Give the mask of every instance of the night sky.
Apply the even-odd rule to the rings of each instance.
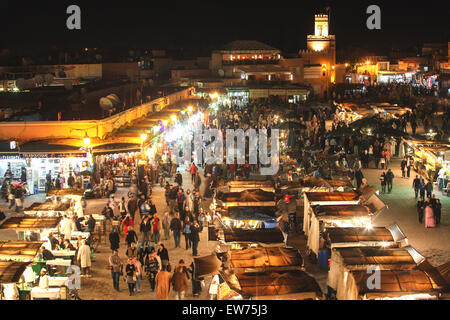
[[[326,5],[331,7],[331,33],[336,35],[338,49],[350,46],[360,46],[368,48],[389,48],[393,46],[410,46],[426,42],[446,42],[449,38],[449,24],[448,20],[449,2],[445,0],[429,1],[409,1],[403,0],[381,1],[351,1],[347,0],[331,1],[244,1],[239,2],[222,0],[173,2],[169,1],[103,1],[99,0],[85,1],[15,1],[3,0],[1,4],[0,19],[3,31],[0,40],[0,48],[27,49],[36,52],[55,46],[59,48],[96,47],[113,49],[120,48],[142,48],[147,49],[170,48],[183,48],[196,50],[198,54],[208,55],[209,51],[230,41],[252,39],[259,40],[288,52],[295,52],[306,47],[306,35],[313,33],[313,18],[315,13],[323,12]],[[366,7],[372,3],[381,6],[382,30],[371,31],[366,28]],[[66,29],[66,9],[71,3],[81,6],[82,30],[70,31]]]

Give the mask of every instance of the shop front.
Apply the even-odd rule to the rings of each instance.
[[[87,182],[87,178],[83,177],[82,171],[91,171],[92,161],[90,155],[85,152],[77,153],[51,153],[37,152],[35,153],[20,153],[4,155],[0,155],[0,173],[1,177],[6,177],[5,174],[9,169],[11,173],[11,177],[10,181],[23,181],[27,183],[30,194],[35,194],[41,192],[45,192],[46,180],[46,175],[51,172],[51,176],[52,180],[60,176],[62,184],[60,188],[68,188],[67,182],[71,173],[76,177],[82,177],[83,186]]]

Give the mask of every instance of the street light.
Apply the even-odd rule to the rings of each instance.
[[[141,141],[142,143],[146,141],[144,140],[146,140],[148,136],[146,132],[145,131],[140,134]]]
[[[163,125],[166,126],[167,126],[168,122],[168,120],[163,120]]]
[[[90,139],[86,131],[84,138],[83,137],[83,142],[86,148],[89,147],[90,143]]]
[[[177,116],[175,115],[171,115],[171,119],[172,121],[176,121],[177,120]]]
[[[192,112],[193,111],[193,107],[192,106],[188,106],[187,109],[188,112]]]

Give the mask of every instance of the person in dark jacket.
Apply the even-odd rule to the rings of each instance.
[[[116,250],[118,250],[120,245],[120,237],[118,232],[117,227],[114,227],[109,235],[110,247],[113,253]]]
[[[180,186],[182,186],[183,182],[183,179],[181,174],[179,174],[181,173],[177,171],[177,173],[176,173],[174,181]]]
[[[355,177],[357,185],[357,189],[359,189],[362,183],[362,178],[363,180],[364,176],[361,170],[359,169],[358,168],[355,172]]]
[[[174,238],[175,248],[181,247],[180,246],[180,240],[182,228],[181,221],[179,217],[179,214],[177,213],[170,223],[170,230],[172,230]]]
[[[393,183],[394,175],[390,168],[389,170],[388,168],[388,172],[386,174],[386,182],[388,190],[388,194],[389,192],[390,194],[393,187]]]
[[[198,297],[200,294],[202,290],[201,285],[201,279],[197,279],[194,277],[195,273],[195,267],[194,262],[192,262],[189,269],[187,270],[191,273],[192,289],[192,293],[194,297]]]
[[[425,204],[425,203],[422,197],[419,197],[419,199],[417,203],[417,207],[418,217],[419,223],[422,223],[424,214]]]
[[[138,237],[136,233],[133,228],[134,227],[130,227],[132,226],[128,227],[127,235],[125,239],[127,243],[128,247],[130,247],[132,243],[136,243],[138,241]]]
[[[169,256],[168,251],[165,247],[164,244],[161,243],[159,248],[157,252],[157,254],[160,258],[161,260],[162,270],[165,270],[167,266],[169,263]]]
[[[415,195],[416,200],[417,198],[419,193],[420,187],[420,180],[417,174],[415,178],[413,181],[413,185],[412,185],[414,189]]]
[[[153,248],[153,252],[148,254],[148,255],[145,260],[145,271],[147,275],[150,285],[152,292],[154,292],[156,284],[155,279],[157,274],[159,270],[159,263],[156,257],[156,252],[154,252],[154,248],[152,247]]]
[[[87,232],[91,233],[91,234],[93,233],[95,228],[96,222],[92,215],[89,215],[89,218],[87,222]]]
[[[57,244],[58,246],[58,241],[53,235],[53,233],[49,233],[48,240],[50,244],[51,248],[51,250],[56,250]]]
[[[422,178],[419,186],[420,197],[423,199],[425,198],[426,185],[423,179]]]
[[[426,191],[426,196],[431,198],[431,197],[433,190],[433,184],[429,179],[425,187]]]
[[[442,206],[440,202],[440,199],[435,199],[433,207],[433,209],[435,220],[436,225],[440,225],[441,213],[441,208]]]
[[[140,225],[140,231],[142,235],[142,243],[144,243],[148,242],[150,238],[151,225],[151,218],[150,220],[149,216],[145,216]]]
[[[42,257],[42,259],[47,261],[48,260],[54,260],[55,258],[55,257],[52,253],[52,252],[47,249],[43,246],[42,246],[40,250]]]
[[[200,242],[199,231],[199,225],[196,220],[191,227],[191,234],[192,252],[193,256],[198,256],[198,251],[197,253],[198,246],[199,240]]]

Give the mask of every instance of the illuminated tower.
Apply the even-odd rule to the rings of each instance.
[[[329,34],[329,22],[327,14],[316,14],[315,17],[315,35],[307,35],[307,48],[313,51],[323,53],[327,52],[329,56],[329,64],[334,66],[335,62],[335,55],[336,49],[335,40],[335,36]]]

